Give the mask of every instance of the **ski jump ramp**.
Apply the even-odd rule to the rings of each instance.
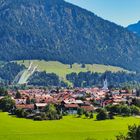
[[[33,67],[33,63],[30,63],[29,67],[27,68],[29,69],[24,69],[23,71],[19,72],[17,76],[15,78],[13,82],[13,84],[19,84],[17,85],[27,84],[30,77],[31,76],[32,76],[37,69],[37,66]]]

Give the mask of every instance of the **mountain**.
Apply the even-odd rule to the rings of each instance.
[[[124,28],[117,25],[101,18],[90,12],[77,6],[73,5],[62,0],[0,0],[0,60],[12,60],[35,59],[39,59],[50,60],[55,61],[56,60],[61,62],[70,64],[75,62],[80,63],[93,63],[110,65],[119,66],[131,70],[135,70],[140,71],[140,38],[134,34],[128,31]]]
[[[129,30],[139,35],[140,37],[140,21],[136,22],[138,23],[132,24],[127,27],[128,29]]]

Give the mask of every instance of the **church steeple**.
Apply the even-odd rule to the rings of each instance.
[[[101,89],[105,90],[108,90],[108,83],[106,77],[103,82],[103,88]]]

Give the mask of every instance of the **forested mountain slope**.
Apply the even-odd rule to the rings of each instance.
[[[88,63],[95,64],[93,63],[106,64],[113,65],[122,67],[131,70],[139,70],[140,64],[140,38],[136,36],[132,33],[128,31],[124,28],[103,19],[88,11],[76,6],[66,2],[62,0],[0,0],[0,60],[12,60],[35,59],[56,60],[65,63]]]

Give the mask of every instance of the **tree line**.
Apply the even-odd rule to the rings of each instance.
[[[134,73],[122,72],[118,72],[114,73],[116,72],[107,71],[104,73],[99,73],[95,72],[95,73],[88,71],[90,72],[81,72],[77,74],[78,73],[73,73],[69,74],[66,76],[67,80],[69,80],[72,84],[73,82],[74,87],[88,87],[97,86],[102,87],[103,83],[104,80],[107,79],[109,87],[111,88],[112,87],[120,87],[125,86],[130,84],[131,85],[135,85],[139,84],[140,80],[140,73]]]
[[[61,87],[65,87],[68,85],[66,83],[59,78],[60,77],[53,73],[47,73],[44,71],[42,72],[36,72],[30,77],[28,85],[29,83],[29,85],[40,86],[52,86]]]

